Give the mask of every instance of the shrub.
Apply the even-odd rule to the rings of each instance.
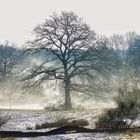
[[[53,105],[44,107],[44,110],[47,111],[57,111],[64,110],[65,109],[64,104],[58,104],[60,105],[55,106],[57,105]]]
[[[47,111],[60,111],[65,110],[65,105],[63,104],[56,104],[58,105],[53,105],[44,107],[44,110]],[[71,110],[84,110],[85,108],[81,105],[73,105],[73,109]]]
[[[42,129],[47,128],[58,127],[63,126],[63,125],[68,123],[68,120],[63,118],[64,119],[61,119],[55,122],[49,122],[51,123],[46,122],[40,125],[38,123],[35,127],[35,129]]]
[[[26,130],[33,130],[33,127],[29,126],[28,127],[27,125]]]
[[[119,109],[122,110],[123,114],[126,115],[131,115],[140,113],[140,90],[136,89],[134,89],[131,91],[130,91],[119,89],[119,94],[118,96],[114,98],[116,104]]]
[[[120,110],[116,109],[112,109],[108,110],[99,117],[99,118],[95,123],[96,128],[111,128],[113,130],[118,130],[123,129],[127,127],[128,127],[128,126],[127,122],[123,119],[123,114]]]
[[[68,125],[75,126],[88,126],[89,124],[89,122],[88,121],[83,119],[78,119],[80,120],[74,120],[70,121]]]
[[[59,109],[54,106],[48,106],[43,108],[45,109],[43,110],[48,111],[59,111]]]
[[[113,130],[120,130],[128,127],[135,121],[136,117],[136,116],[140,111],[140,90],[132,89],[134,90],[130,91],[120,89],[119,91],[119,95],[116,97],[115,98],[115,102],[117,106],[116,108],[107,110],[104,114],[102,114],[96,122],[95,125],[98,128],[111,128]],[[127,120],[129,119],[130,121]]]
[[[0,113],[0,128],[9,121],[10,117],[6,114]]]
[[[64,118],[62,119],[61,119],[55,122],[51,122],[51,123],[46,122],[40,125],[38,123],[35,127],[35,129],[40,129],[51,128],[55,127],[68,126],[85,126],[89,125],[88,121],[83,119],[77,120],[72,120]]]

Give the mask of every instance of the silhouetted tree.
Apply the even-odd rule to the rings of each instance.
[[[138,34],[137,37],[136,35],[134,39],[133,37],[133,41],[132,39],[129,45],[129,47],[127,51],[128,61],[129,59],[128,63],[130,67],[130,75],[132,80],[131,80],[136,87],[134,88],[138,88],[139,86],[138,82],[139,84],[140,70],[140,37]]]
[[[20,53],[21,52],[17,49],[15,44],[13,42],[13,44],[8,42],[7,40],[4,44],[0,44],[0,90],[1,90],[3,95],[6,94],[9,102],[9,106],[11,109],[12,103],[12,97],[14,93],[15,95],[15,90],[17,89],[15,85],[16,85],[17,81],[17,79],[15,77],[17,70],[15,73],[15,69],[18,63],[19,65],[20,61],[20,57],[21,59]]]
[[[39,51],[44,49],[46,53],[46,60],[42,64],[35,67],[26,73],[28,73],[23,80],[27,81],[31,79],[33,81],[28,83],[28,86],[32,86],[42,82],[46,80],[61,80],[64,85],[65,101],[65,109],[71,109],[72,107],[70,92],[72,88],[72,80],[80,75],[84,75],[95,72],[101,72],[105,65],[104,60],[106,54],[103,54],[102,47],[104,44],[102,39],[97,36],[95,32],[91,30],[89,26],[80,18],[72,12],[64,12],[59,16],[55,14],[48,19],[42,24],[37,26],[34,30],[36,37],[35,41],[28,42],[27,46],[29,50]]]
[[[116,82],[115,83],[116,86],[116,83],[118,83],[119,88],[122,87],[127,87],[131,85],[132,79],[132,65],[130,64],[131,56],[129,52],[130,52],[130,47],[133,43],[136,36],[136,33],[134,32],[129,32],[123,35],[119,34],[121,35],[115,34],[108,39],[108,46],[112,48],[113,48],[115,56],[114,54],[114,56],[116,60],[117,64],[116,62],[116,67],[114,67],[114,70],[117,70],[115,74],[118,82]],[[133,57],[134,59],[134,54]]]
[[[15,47],[15,44],[11,44],[7,41],[6,40],[5,44],[1,44],[0,47],[0,74],[2,77],[9,76],[7,75],[11,74],[12,71],[14,67],[15,67],[19,60],[18,57],[19,53],[18,55],[17,51]]]

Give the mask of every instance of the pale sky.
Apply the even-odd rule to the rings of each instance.
[[[32,31],[34,27],[38,24],[40,24],[45,21],[46,17],[47,18],[55,12],[59,13],[62,11],[72,11],[76,14],[81,17],[83,17],[87,24],[91,25],[91,28],[97,32],[99,34],[104,34],[108,36],[114,33],[124,33],[130,31],[135,31],[139,33],[140,33],[140,0],[0,0],[0,42],[5,42],[3,41],[8,40],[14,42],[16,42],[20,47],[26,41],[32,39],[33,37]]]

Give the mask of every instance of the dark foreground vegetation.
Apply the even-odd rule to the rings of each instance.
[[[117,107],[112,109],[107,110],[107,111],[100,116],[98,120],[95,124],[97,128],[110,128],[115,131],[117,131],[122,130],[126,128],[130,128],[133,123],[134,123],[136,119],[138,114],[140,114],[140,99],[139,101],[140,95],[140,91],[135,89],[134,89],[131,91],[124,90],[120,89],[119,91],[119,95],[115,98],[115,100]]]
[[[89,125],[88,121],[83,119],[73,120],[68,119],[64,118],[60,119],[59,120],[52,123],[47,123],[47,122],[40,125],[36,125],[35,128],[36,129],[41,129],[50,128],[54,128],[64,126],[88,126]]]
[[[45,136],[54,135],[65,134],[80,133],[101,133],[106,132],[110,133],[115,132],[115,131],[109,128],[108,129],[106,128],[107,129],[102,128],[90,129],[82,127],[76,126],[65,126],[55,129],[52,130],[47,132],[29,132],[13,131],[0,131],[0,137],[32,137]],[[140,132],[140,128],[136,128],[134,129],[125,129],[122,131],[119,132]]]

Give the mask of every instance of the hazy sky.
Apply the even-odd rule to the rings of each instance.
[[[110,35],[114,33],[124,33],[128,31],[135,31],[139,33],[140,33],[140,0],[0,0],[0,42],[3,42],[5,40],[13,41],[21,45],[27,40],[33,38],[32,29],[38,24],[42,23],[49,16],[54,12],[60,13],[62,11],[73,11],[73,12],[81,17],[83,17],[86,22],[91,25],[92,29],[94,29],[97,33],[101,34]]]

